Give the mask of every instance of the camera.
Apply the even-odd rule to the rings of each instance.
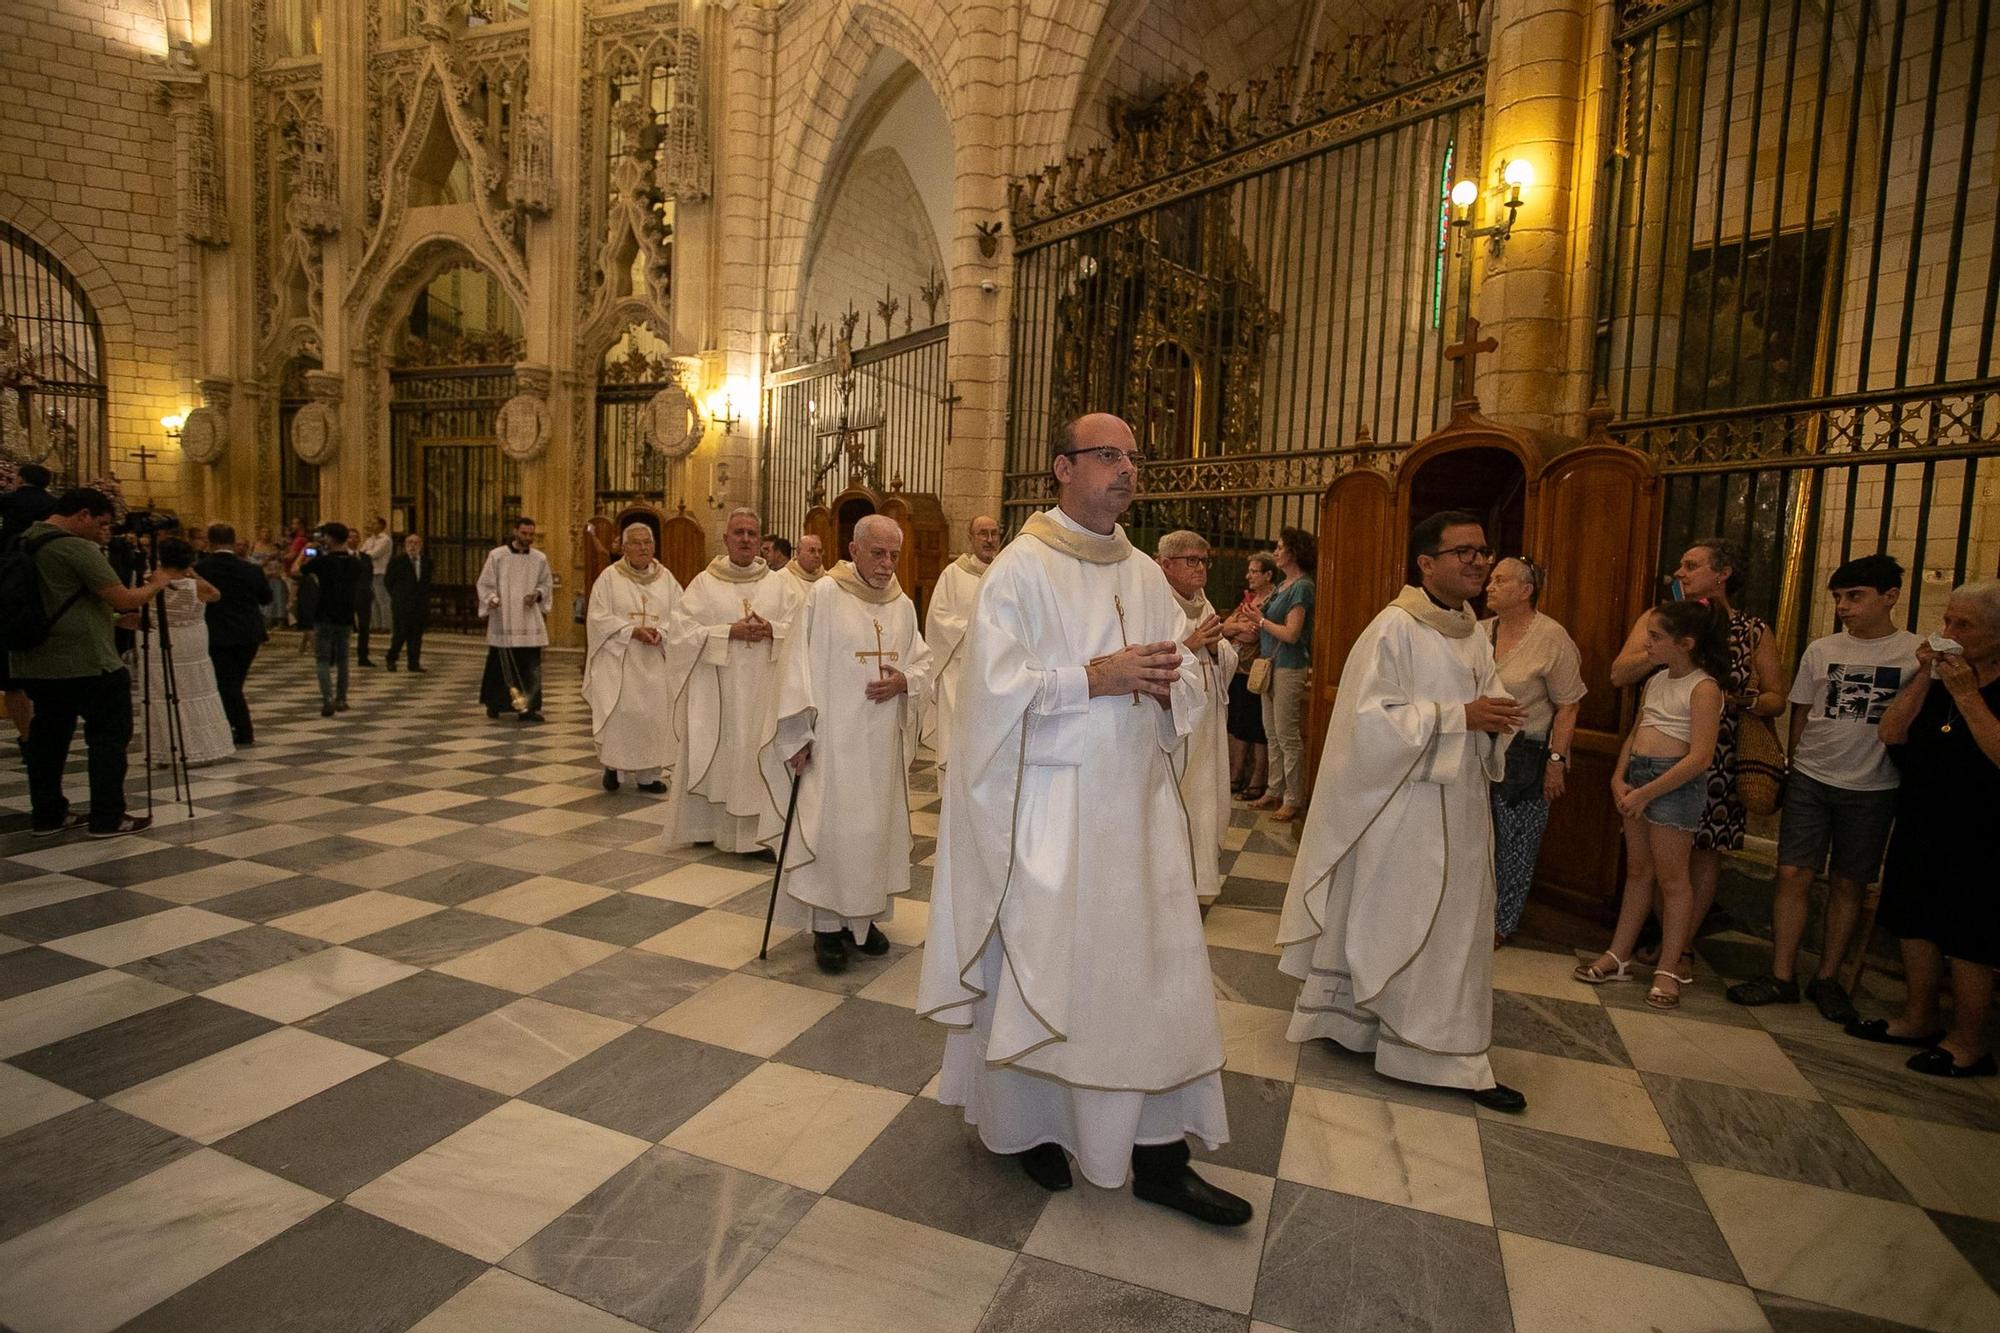
[[[302,549],[302,557],[307,559],[315,557],[320,553],[316,546],[312,545],[308,545]]]
[[[175,514],[148,510],[128,510],[124,516],[112,529],[113,533],[143,537],[177,531],[180,527],[180,521]]]

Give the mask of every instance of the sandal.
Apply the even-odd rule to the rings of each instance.
[[[1263,786],[1247,787],[1239,794],[1240,798],[1247,803],[1255,803],[1263,799],[1267,789]]]
[[[1629,971],[1630,963],[1620,959],[1607,949],[1602,956],[1611,959],[1616,965],[1615,971],[1606,971],[1595,961],[1589,964],[1578,964],[1572,974],[1574,980],[1591,985],[1601,985],[1617,982],[1636,981]]]
[[[1281,799],[1267,793],[1249,803],[1251,808],[1263,810],[1275,810],[1284,803]]]
[[[1666,969],[1656,969],[1654,973],[1655,980],[1646,997],[1646,1002],[1649,1007],[1661,1010],[1670,1010],[1680,1007],[1682,997],[1680,988],[1692,985],[1694,980],[1693,975],[1679,976]],[[1677,981],[1677,989],[1673,992],[1667,992],[1661,989],[1658,978],[1666,977]]]

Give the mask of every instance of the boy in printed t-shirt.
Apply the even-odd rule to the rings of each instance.
[[[1818,974],[1803,991],[1828,1021],[1845,1024],[1857,1016],[1850,997],[1835,976],[1851,942],[1865,885],[1878,875],[1893,820],[1899,776],[1876,732],[1882,713],[1916,669],[1917,636],[1892,622],[1904,574],[1895,558],[1878,553],[1847,561],[1828,580],[1842,632],[1814,640],[1803,653],[1791,692],[1790,767],[1780,826],[1777,885],[1773,905],[1774,954],[1771,974],[1730,987],[1727,998],[1745,1006],[1798,1002],[1802,994],[1794,971],[1805,930],[1811,881],[1825,867],[1831,884]]]

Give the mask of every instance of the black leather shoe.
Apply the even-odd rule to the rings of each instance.
[[[603,789],[608,792],[618,790],[620,786],[620,781],[617,770],[612,768],[605,768],[602,780]]]
[[[1935,1047],[1945,1036],[1943,1030],[1920,1036],[1902,1036],[1889,1033],[1889,1019],[1874,1018],[1854,1021],[1845,1025],[1844,1032],[1851,1037],[1874,1043],[1921,1048]]]
[[[519,715],[519,721],[523,724],[533,723],[538,724],[543,723],[545,719],[540,712],[532,710]]]
[[[413,663],[409,668],[410,672],[419,673],[424,673],[427,669]]]
[[[1943,1048],[1934,1046],[1915,1055],[1906,1062],[1906,1067],[1914,1072],[1945,1078],[1993,1077],[2000,1068],[1991,1052],[1971,1065],[1959,1065],[1952,1054]]]
[[[890,942],[877,926],[871,923],[864,938],[857,946],[861,952],[869,956],[881,956],[889,950]]]
[[[814,932],[814,952],[816,965],[823,973],[838,974],[845,971],[848,962],[844,940],[845,931]]]
[[[1201,1221],[1220,1226],[1239,1226],[1249,1222],[1254,1212],[1248,1201],[1213,1186],[1185,1166],[1171,1174],[1135,1174],[1132,1188],[1136,1198],[1182,1212]]]
[[[1071,1169],[1063,1149],[1055,1143],[1044,1143],[1017,1155],[1024,1172],[1032,1181],[1046,1190],[1054,1192],[1070,1189],[1073,1185]]]
[[[324,718],[329,718],[334,716],[335,709],[334,704],[330,703],[323,703],[319,714]]]
[[[1496,1083],[1493,1087],[1469,1091],[1469,1096],[1478,1105],[1498,1112],[1511,1113],[1524,1112],[1527,1104],[1525,1096],[1513,1088]]]
[[[367,668],[373,668],[377,665],[372,659],[365,657],[357,658],[357,665]]]
[[[664,794],[667,790],[667,784],[663,781],[657,781],[639,784],[638,791],[650,794]]]
[[[486,714],[489,720],[497,720],[500,715],[500,709],[489,706],[486,710]]]

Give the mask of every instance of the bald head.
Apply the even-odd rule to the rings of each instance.
[[[796,548],[795,561],[804,572],[814,575],[820,571],[824,562],[823,542],[819,536],[807,534],[801,537]]]
[[[873,588],[886,588],[893,577],[903,543],[902,529],[894,520],[878,514],[862,517],[855,525],[850,545],[850,558],[857,574]]]
[[[990,516],[981,515],[973,519],[969,528],[972,552],[981,561],[990,563],[997,554],[1001,543],[1001,529],[997,521]]]
[[[1066,515],[1092,532],[1110,536],[1137,494],[1139,458],[1132,429],[1123,419],[1109,413],[1091,413],[1067,422],[1057,435],[1052,471],[1058,487],[1059,506]]]

